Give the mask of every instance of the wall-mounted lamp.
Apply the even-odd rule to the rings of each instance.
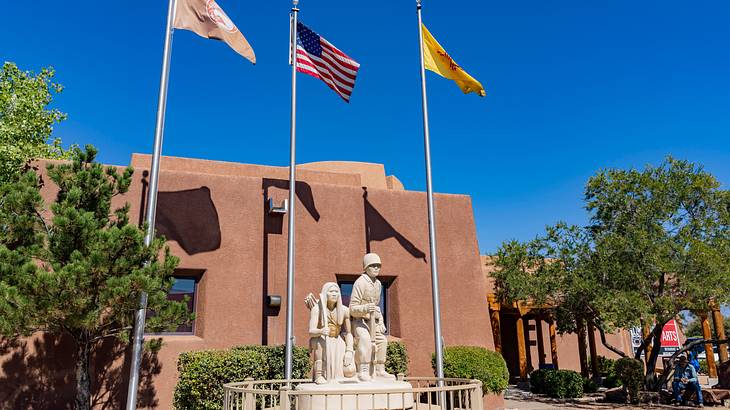
[[[266,299],[267,301],[267,306],[270,308],[279,308],[281,305],[281,296],[277,295],[268,295]]]
[[[288,200],[286,199],[283,200],[280,205],[276,205],[276,204],[273,198],[269,198],[268,201],[268,213],[271,214],[286,214],[288,211]]]

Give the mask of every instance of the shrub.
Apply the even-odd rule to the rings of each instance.
[[[268,366],[268,371],[266,376],[266,380],[277,380],[284,379],[285,375],[285,345],[264,346],[258,345],[244,345],[231,348],[235,351],[255,351],[259,352],[264,356],[265,362]],[[293,351],[292,364],[292,378],[297,379],[308,378],[311,374],[309,349],[301,347],[295,347]]]
[[[181,353],[178,358],[179,379],[174,392],[173,404],[176,409],[217,410],[222,408],[224,383],[242,381],[250,377],[258,380],[277,379],[283,379],[284,346],[243,346],[225,350],[209,350],[186,352]],[[308,377],[310,370],[309,354],[307,348],[295,347],[293,358],[293,378],[301,378]]]
[[[408,370],[408,364],[409,362],[407,348],[403,342],[389,341],[387,348],[386,371],[394,375],[400,373],[407,374]]]
[[[601,386],[608,388],[613,388],[621,386],[621,382],[615,374],[616,373],[612,373],[608,375],[607,375],[603,381]]]
[[[551,397],[562,398],[574,398],[581,397],[584,391],[589,391],[594,388],[593,392],[597,391],[597,387],[594,382],[588,379],[584,379],[579,373],[568,370],[544,369],[539,369],[530,373],[530,379],[531,391],[534,393],[547,395]],[[586,384],[589,390],[583,390]]]
[[[595,393],[598,391],[598,387],[597,383],[593,380],[589,378],[583,378],[583,393]]]
[[[599,355],[598,358],[598,371],[601,376],[607,376],[614,373],[614,369],[616,360],[612,359]]]
[[[488,392],[497,394],[501,393],[507,388],[508,384],[509,375],[506,363],[503,358],[499,353],[480,347],[472,346],[453,346],[444,348],[444,377],[476,379],[481,381],[484,395]],[[432,366],[435,370],[435,355],[432,355]]]
[[[530,388],[533,393],[542,394],[546,394],[545,380],[547,373],[555,370],[551,369],[537,369],[530,373],[529,378]]]
[[[628,393],[629,400],[633,403],[637,403],[639,400],[639,391],[643,383],[644,375],[644,366],[642,361],[632,358],[625,357],[618,360],[615,365],[615,374]]]

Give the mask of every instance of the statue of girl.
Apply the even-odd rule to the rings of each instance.
[[[310,350],[314,356],[313,377],[315,383],[320,384],[328,382],[335,382],[344,378],[354,376],[355,371],[353,347],[353,338],[351,329],[349,309],[343,305],[339,286],[333,282],[328,282],[323,285],[319,300],[315,302],[310,294],[305,302],[311,308],[309,325],[310,343]]]

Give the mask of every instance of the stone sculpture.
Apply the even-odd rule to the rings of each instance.
[[[379,307],[382,284],[377,278],[380,273],[381,263],[379,256],[370,252],[363,257],[363,273],[354,283],[349,307],[343,305],[339,286],[333,282],[324,283],[318,300],[310,293],[305,299],[305,303],[310,310],[309,332],[310,336],[310,350],[314,359],[313,372],[314,383],[300,383],[294,389],[305,394],[298,395],[297,407],[312,410],[413,409],[414,400],[411,384],[403,380],[399,380],[385,371],[387,345],[385,324]],[[356,377],[356,364],[359,371]]]
[[[358,368],[358,380],[363,381],[370,381],[373,375],[378,378],[395,379],[393,375],[387,373],[385,367],[387,347],[386,330],[383,317],[379,307],[382,285],[377,278],[380,273],[381,261],[378,255],[373,253],[367,253],[363,259],[363,273],[354,283],[349,307],[352,320],[355,345],[356,349],[355,361]]]
[[[314,382],[318,384],[340,380],[346,377],[353,377],[355,370],[353,352],[353,337],[351,331],[351,325],[349,309],[342,304],[341,292],[339,286],[333,282],[328,282],[323,285],[318,302],[314,300],[310,293],[305,301],[310,308],[309,332],[310,336],[310,350],[314,356],[313,373]]]

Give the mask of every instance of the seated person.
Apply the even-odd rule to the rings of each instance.
[[[684,405],[687,403],[680,394],[682,389],[693,391],[696,393],[698,407],[703,407],[703,401],[701,388],[699,384],[696,371],[694,367],[690,365],[686,356],[682,355],[677,362],[674,369],[674,376],[672,385],[673,389],[673,394],[675,401],[675,405]]]

